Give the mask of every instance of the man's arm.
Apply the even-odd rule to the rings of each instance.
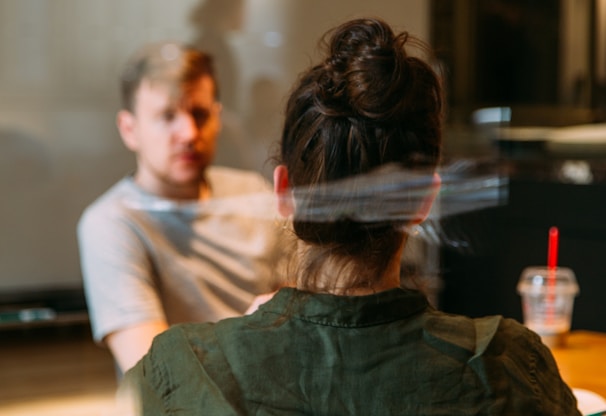
[[[133,366],[148,350],[154,337],[168,327],[157,288],[154,282],[152,260],[145,244],[141,238],[144,231],[137,227],[138,222],[130,219],[132,213],[120,210],[122,205],[108,203],[88,210],[79,222],[78,233],[83,280],[91,323],[95,340],[108,346],[119,368],[124,371]]]
[[[262,295],[257,295],[253,301],[253,302],[246,311],[244,315],[248,315],[254,313],[260,306],[268,301],[274,296],[276,292],[270,292],[272,293],[260,294]]]
[[[163,321],[155,321],[153,322],[147,322],[139,324],[111,333],[105,337],[104,341],[108,346],[120,369],[123,373],[134,366],[148,351],[154,337],[168,328],[168,325]]]

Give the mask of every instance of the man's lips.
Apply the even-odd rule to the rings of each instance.
[[[184,152],[176,155],[176,159],[180,160],[181,161],[193,163],[198,162],[202,159],[202,155],[196,152]]]

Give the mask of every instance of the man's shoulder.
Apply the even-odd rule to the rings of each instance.
[[[110,218],[121,215],[120,213],[124,211],[125,209],[123,202],[125,200],[125,196],[136,193],[132,181],[129,177],[125,177],[114,184],[99,196],[85,208],[80,218],[80,223],[91,221],[95,219]]]

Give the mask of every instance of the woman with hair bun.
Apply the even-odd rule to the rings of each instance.
[[[176,325],[156,338],[150,352],[125,377],[120,396],[135,414],[233,415],[579,415],[573,394],[561,378],[552,355],[536,335],[517,322],[498,316],[475,319],[443,313],[432,308],[421,291],[401,288],[400,261],[407,239],[407,229],[425,219],[440,183],[435,171],[440,159],[443,107],[441,80],[428,63],[413,53],[424,45],[406,32],[396,33],[381,19],[355,19],[339,26],[325,36],[325,60],[303,72],[288,99],[274,183],[280,213],[291,220],[297,249],[283,288],[251,314],[214,323]]]

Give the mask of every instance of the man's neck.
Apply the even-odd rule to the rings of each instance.
[[[146,180],[146,178],[139,174],[135,174],[134,179],[135,183],[144,190],[149,193],[160,197],[172,200],[205,200],[211,198],[211,190],[210,186],[206,180],[202,180],[196,183],[184,185],[177,185],[163,181],[158,179],[154,180]]]

